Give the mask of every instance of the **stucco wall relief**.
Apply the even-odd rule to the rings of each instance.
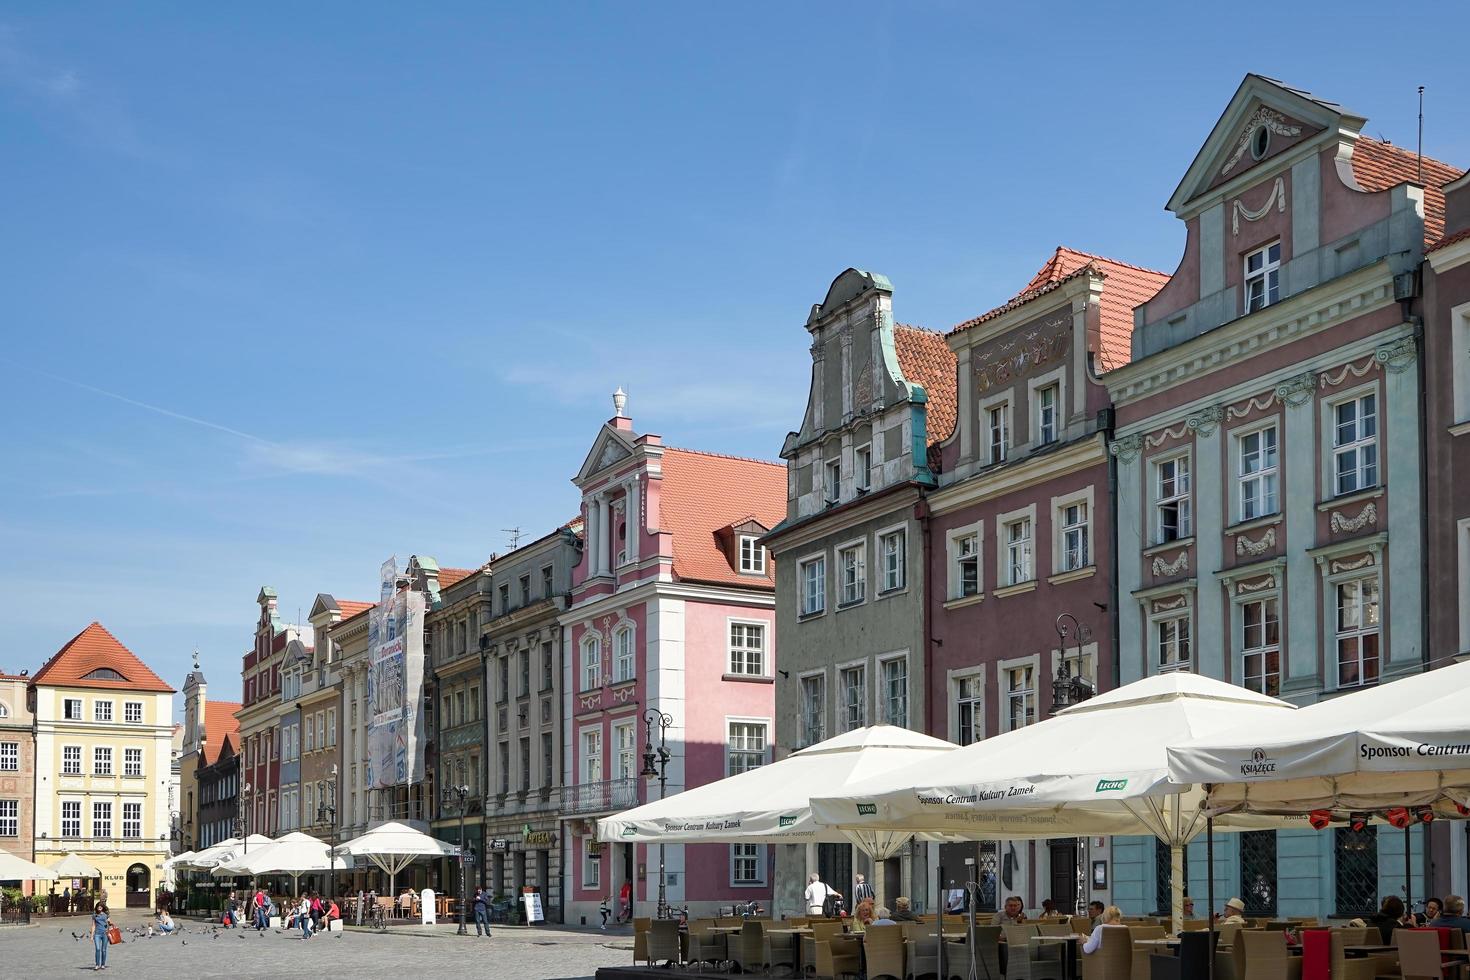
[[[1260,538],[1254,542],[1250,541],[1244,534],[1237,535],[1235,540],[1237,556],[1244,556],[1257,557],[1263,554],[1275,546],[1277,542],[1276,531],[1274,527],[1268,527]]]
[[[1273,204],[1279,212],[1284,214],[1286,210],[1286,194],[1283,176],[1278,176],[1275,180],[1270,194],[1260,208],[1253,210],[1246,207],[1238,197],[1232,203],[1232,234],[1238,236],[1242,217],[1249,222],[1257,222],[1270,213]]]
[[[1349,518],[1342,512],[1334,511],[1330,518],[1330,527],[1334,533],[1356,532],[1376,523],[1378,515],[1375,501],[1369,501],[1355,517]]]
[[[1331,574],[1354,571],[1373,566],[1375,562],[1375,556],[1371,553],[1365,553],[1358,556],[1336,559],[1330,562],[1330,570]]]
[[[1154,558],[1151,567],[1153,575],[1157,577],[1170,577],[1181,574],[1189,569],[1189,554],[1187,550],[1180,553],[1173,562],[1166,563],[1161,556]]]
[[[1206,437],[1213,434],[1225,417],[1225,411],[1219,406],[1210,406],[1187,417],[1184,421],[1173,427],[1145,436],[1145,448],[1155,448],[1163,445],[1171,439],[1181,438],[1190,431]]]
[[[1273,134],[1285,136],[1295,136],[1301,134],[1301,128],[1287,123],[1283,115],[1278,112],[1263,105],[1258,107],[1246,120],[1237,143],[1220,172],[1222,176],[1230,173],[1240,161],[1249,146],[1257,128],[1264,125]]]
[[[1180,594],[1156,600],[1152,604],[1152,613],[1157,614],[1183,608],[1188,605],[1188,596],[1181,594]]]
[[[1246,595],[1274,589],[1278,586],[1275,574],[1268,574],[1259,578],[1247,580],[1237,582],[1235,587],[1237,595]]]
[[[1131,463],[1139,456],[1144,447],[1144,437],[1140,434],[1134,434],[1115,440],[1109,447],[1110,453],[1115,456],[1123,463]]]

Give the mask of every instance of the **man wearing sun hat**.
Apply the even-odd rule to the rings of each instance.
[[[1227,901],[1217,924],[1221,925],[1228,924],[1246,925],[1242,914],[1246,908],[1243,902],[1239,897],[1232,897]]]

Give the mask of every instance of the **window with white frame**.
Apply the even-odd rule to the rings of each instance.
[[[305,738],[304,751],[308,753],[315,751],[315,729],[310,716],[307,716],[304,723]]]
[[[7,771],[14,772],[19,770],[19,742],[0,742],[0,771]]]
[[[763,846],[753,843],[739,843],[730,845],[731,877],[732,884],[738,886],[764,885],[764,863],[761,852]]]
[[[1377,408],[1376,394],[1371,392],[1333,404],[1333,470],[1335,495],[1340,496],[1372,488],[1378,485]]]
[[[111,722],[113,719],[113,702],[110,700],[94,700],[94,722]]]
[[[325,712],[317,712],[315,715],[316,739],[316,745],[319,750],[325,747]],[[429,706],[432,707],[432,701]]]
[[[889,592],[901,589],[906,585],[906,530],[901,528],[878,535],[881,567],[881,592]]]
[[[764,574],[766,569],[766,555],[765,548],[760,545],[756,536],[743,534],[739,536],[739,554],[740,572],[750,574]]]
[[[801,615],[813,615],[825,611],[825,557],[817,557],[800,562],[801,604]]]
[[[1055,442],[1058,438],[1059,384],[1051,383],[1036,389],[1037,442],[1043,445]]]
[[[1155,518],[1155,533],[1156,543],[1164,543],[1189,537],[1192,533],[1191,514],[1191,487],[1190,460],[1187,455],[1181,455],[1154,462]]]
[[[602,755],[602,733],[600,729],[589,729],[582,732],[582,782],[586,783],[599,782],[603,780]]]
[[[1239,511],[1239,520],[1248,521],[1275,513],[1279,510],[1278,495],[1278,431],[1275,425],[1270,425],[1239,435],[1236,440]]]
[[[582,882],[584,888],[591,889],[600,887],[600,875],[602,860],[601,849],[594,851],[594,847],[598,847],[590,837],[584,837],[583,841]]]
[[[870,443],[856,448],[854,455],[854,476],[856,488],[862,492],[868,491],[872,484],[872,451]]]
[[[880,672],[882,691],[883,723],[901,727],[908,727],[908,683],[907,660],[903,657],[880,661]]]
[[[1008,730],[1014,730],[1034,723],[1036,719],[1037,696],[1035,680],[1035,667],[1029,664],[1003,668]]]
[[[112,801],[99,801],[93,800],[92,833],[92,838],[112,838]]]
[[[124,719],[126,723],[133,724],[141,724],[143,716],[143,703],[138,701],[124,701]]]
[[[1375,575],[1340,582],[1335,585],[1336,607],[1336,641],[1338,672],[1338,686],[1344,687],[1375,683],[1379,675],[1380,637],[1380,603],[1378,579]]]
[[[634,638],[634,629],[630,626],[624,626],[617,631],[614,637],[615,649],[614,682],[632,681],[636,676],[636,660]]]
[[[727,760],[727,775],[735,775],[764,765],[766,761],[767,733],[767,726],[764,722],[732,721],[728,723]]]
[[[81,699],[67,698],[63,700],[63,716],[64,720],[73,721],[81,721],[83,717],[83,703]]]
[[[1248,601],[1240,605],[1241,652],[1242,660],[1241,668],[1243,684],[1248,689],[1274,697],[1280,693],[1280,653],[1278,599],[1273,596]]]
[[[986,408],[985,415],[988,455],[986,460],[991,464],[997,464],[1006,461],[1010,440],[1010,407],[1007,401]]]
[[[80,800],[63,800],[61,806],[61,836],[65,838],[79,838],[81,834],[81,815],[82,805]]]
[[[124,752],[124,770],[123,775],[129,777],[141,777],[143,773],[143,752],[142,748],[125,747]]]
[[[1450,356],[1452,363],[1452,422],[1458,424],[1470,422],[1470,303],[1465,303],[1451,309],[1451,321]]]
[[[589,691],[601,687],[601,643],[599,638],[595,636],[589,636],[582,641],[582,660],[581,691]]]
[[[978,530],[968,530],[952,534],[950,538],[951,572],[949,594],[952,599],[963,598],[979,594],[981,586],[980,561],[980,535]]]
[[[326,722],[326,744],[328,747],[335,746],[336,742],[337,725],[336,720],[336,708],[328,708],[325,714]]]
[[[1281,243],[1277,241],[1247,253],[1244,258],[1244,283],[1245,313],[1251,313],[1278,302],[1280,295],[1280,275]]]
[[[841,470],[840,461],[835,460],[825,463],[825,498],[828,503],[834,503],[840,501],[841,483]]]
[[[113,751],[111,747],[94,746],[94,775],[104,775],[109,776],[113,774]]]
[[[1006,585],[1014,585],[1032,580],[1033,574],[1032,524],[1030,517],[1026,517],[1004,523],[1002,530],[1005,551],[1005,565]]]
[[[630,721],[613,725],[614,742],[616,753],[616,770],[615,777],[621,779],[633,779],[637,777],[639,770],[635,723]]]
[[[956,722],[955,741],[960,745],[971,744],[983,738],[983,679],[981,675],[970,675],[955,678],[953,683],[956,709]]]
[[[867,702],[865,669],[861,664],[843,668],[840,672],[844,731],[850,731],[867,726]]]
[[[1057,517],[1059,541],[1060,572],[1068,572],[1082,569],[1091,564],[1090,546],[1089,509],[1087,500],[1075,500],[1061,504]]]
[[[122,807],[122,829],[121,836],[125,839],[140,839],[142,835],[142,804],[138,802],[123,802]]]
[[[1155,661],[1158,673],[1190,669],[1192,664],[1191,625],[1190,615],[1186,613],[1160,618],[1154,622]]]
[[[734,675],[755,676],[766,676],[765,645],[766,627],[763,623],[733,622],[730,624],[729,643],[729,673]]]
[[[82,747],[77,745],[63,746],[62,775],[80,775],[82,771]]]
[[[825,681],[825,673],[801,677],[801,702],[802,748],[825,740],[825,708],[826,704]]]
[[[841,580],[841,601],[844,606],[864,601],[866,590],[865,544],[859,543],[838,550],[838,558]]]
[[[0,800],[0,837],[18,837],[19,811],[19,800]]]

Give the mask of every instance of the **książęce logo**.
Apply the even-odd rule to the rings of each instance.
[[[636,835],[636,829],[630,825],[622,829],[621,834],[622,837],[632,837]]]
[[[1276,762],[1268,755],[1264,749],[1257,748],[1251,751],[1250,760],[1240,763],[1240,772],[1242,776],[1253,776],[1270,774],[1276,772]]]
[[[1127,785],[1127,778],[1123,779],[1100,779],[1096,786],[1095,792],[1100,793],[1114,791],[1121,791],[1125,789]]]
[[[856,803],[857,814],[861,816],[866,815],[876,815],[877,811],[877,804],[867,803]]]

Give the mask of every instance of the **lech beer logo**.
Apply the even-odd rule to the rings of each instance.
[[[1127,784],[1127,779],[1100,779],[1096,786],[1095,792],[1099,793],[1113,791],[1120,791],[1125,789]]]
[[[783,815],[778,818],[778,827],[783,828],[793,826],[796,822],[798,818],[793,815]]]
[[[858,815],[876,815],[877,809],[876,804],[868,803],[857,803],[857,811]]]

